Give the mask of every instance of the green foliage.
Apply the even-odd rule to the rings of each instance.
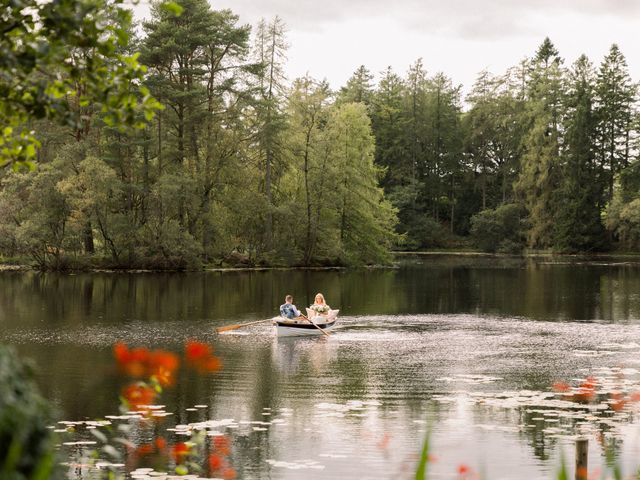
[[[18,360],[15,350],[0,344],[0,477],[9,480],[45,480],[61,478],[60,471],[56,466],[53,449],[53,435],[48,426],[52,420],[52,412],[47,402],[38,393],[30,366]]]
[[[598,175],[595,157],[595,120],[593,114],[592,68],[587,58],[583,55],[572,68],[567,103],[568,117],[565,121],[567,128],[562,156],[563,160],[563,174],[556,194],[558,205],[554,228],[555,232],[554,247],[561,252],[574,252],[604,249],[605,241],[605,233],[600,214],[600,206],[603,202],[597,179]]]
[[[595,87],[596,104],[595,113],[598,121],[597,126],[598,161],[601,171],[600,181],[607,194],[607,201],[613,198],[614,182],[618,173],[630,164],[630,140],[633,127],[633,110],[637,95],[637,86],[631,80],[625,58],[617,45],[613,44],[608,54],[603,61],[598,72]]]
[[[389,260],[389,249],[396,239],[393,229],[396,222],[396,211],[384,196],[384,192],[378,185],[378,180],[382,174],[382,170],[374,164],[375,143],[365,105],[361,103],[348,103],[333,109],[327,132],[331,163],[336,169],[335,182],[331,187],[337,201],[339,238],[344,262],[348,264],[367,264],[385,262]]]
[[[524,210],[522,206],[517,204],[507,204],[498,207],[494,210],[485,210],[473,216],[471,220],[471,234],[478,248],[486,252],[515,253],[519,253],[525,247],[525,241],[524,236],[526,229]]]
[[[0,75],[0,120],[4,120],[0,160],[19,170],[37,157],[39,169],[31,174],[0,172],[0,251],[3,255],[29,257],[41,268],[69,268],[81,266],[196,268],[204,264],[291,265],[372,264],[389,261],[389,249],[453,248],[464,243],[469,233],[483,250],[520,252],[525,234],[530,246],[572,252],[604,249],[610,239],[635,249],[635,200],[639,195],[637,93],[620,50],[614,45],[596,75],[585,57],[567,70],[552,42],[546,38],[534,55],[499,76],[482,71],[462,107],[461,88],[443,73],[430,74],[420,58],[402,76],[385,69],[376,85],[366,66],[361,66],[338,92],[307,76],[290,83],[285,79],[286,27],[280,18],[260,22],[253,33],[231,10],[214,10],[206,0],[180,0],[154,3],[139,40],[133,36],[130,15],[119,0],[57,0],[14,2],[2,11],[0,73],[16,70],[17,75]],[[607,209],[607,236],[601,214]]]
[[[523,141],[523,155],[521,161],[521,169],[516,186],[517,190],[524,199],[530,218],[530,228],[528,232],[528,245],[535,248],[548,248],[553,244],[554,204],[554,195],[559,183],[560,127],[561,104],[564,92],[562,60],[547,37],[539,48],[532,65],[528,90],[529,99],[526,104],[525,113],[528,126]]]
[[[640,248],[640,197],[628,202],[624,202],[620,194],[615,191],[614,197],[606,212],[606,220],[607,228],[618,236],[621,244],[625,248],[631,250],[636,250]]]
[[[104,123],[116,126],[143,126],[137,119],[139,112],[151,118],[160,105],[152,98],[147,89],[138,85],[146,69],[138,63],[137,54],[125,55],[118,50],[128,43],[128,29],[131,22],[131,12],[122,7],[123,0],[54,0],[50,2],[41,2],[34,0],[21,0],[5,4],[0,15],[0,72],[8,73],[0,76],[0,123],[3,127],[0,139],[0,166],[10,163],[16,168],[26,166],[32,168],[39,142],[29,123],[33,119],[47,119],[61,123],[77,131],[86,130],[88,118],[82,108],[92,105],[101,108]]]

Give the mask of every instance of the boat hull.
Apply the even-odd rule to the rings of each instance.
[[[282,322],[277,320],[274,320],[276,331],[278,337],[299,336],[314,336],[323,335],[322,331],[329,332],[334,328],[337,322],[336,318],[332,321],[327,323],[316,324],[319,328],[310,323],[305,322],[301,323]]]

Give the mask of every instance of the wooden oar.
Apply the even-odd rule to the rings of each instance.
[[[242,324],[238,324],[221,327],[220,327],[215,330],[219,333],[221,333],[227,331],[238,329],[243,327],[252,325],[269,321],[272,321],[272,319],[265,319],[267,320],[262,320],[250,322]]]
[[[312,321],[307,317],[305,315],[301,314],[301,317],[305,318],[308,321],[312,324],[324,334],[324,335],[329,336],[330,336],[324,329],[320,328],[317,324]]]

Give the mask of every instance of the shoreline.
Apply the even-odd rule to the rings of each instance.
[[[62,273],[69,274],[92,273],[201,273],[210,272],[224,273],[235,272],[298,271],[335,271],[393,269],[399,268],[397,261],[389,265],[335,266],[272,266],[204,267],[196,269],[158,269],[90,267],[73,269],[74,268],[55,270],[56,269],[43,270],[29,264],[4,263],[0,262],[0,273],[9,272],[22,272],[29,271],[45,273]],[[433,250],[429,251],[391,251],[396,260],[409,257],[449,257],[472,258],[498,258],[513,259],[520,258],[524,259],[529,258],[583,259],[587,261],[596,261],[606,259],[616,259],[637,260],[640,264],[640,253],[626,252],[559,254],[547,251],[530,251],[519,254],[491,253],[478,251],[458,250]]]

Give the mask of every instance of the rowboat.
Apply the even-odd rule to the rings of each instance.
[[[280,317],[275,317],[273,320],[276,330],[277,336],[310,336],[323,335],[322,331],[329,332],[336,326],[339,310],[330,310],[329,314],[325,317],[322,316],[310,317],[314,324],[311,323],[305,319],[287,319]]]

